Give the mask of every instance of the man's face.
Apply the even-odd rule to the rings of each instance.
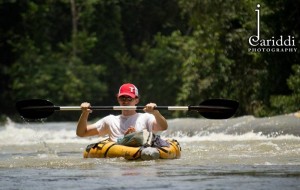
[[[121,96],[117,98],[120,105],[123,106],[136,106],[134,105],[138,104],[139,100],[138,98],[132,98],[129,96]]]

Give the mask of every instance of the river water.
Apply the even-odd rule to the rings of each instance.
[[[236,189],[300,189],[300,119],[291,114],[265,118],[254,118],[252,115],[224,120],[214,120],[185,118],[168,120],[169,130],[160,135],[166,138],[174,138],[178,140],[182,148],[182,158],[173,160],[139,161],[128,161],[121,158],[99,159],[82,159],[82,153],[87,145],[99,141],[101,138],[78,138],[75,134],[76,122],[63,122],[55,123],[46,121],[17,123],[8,121],[4,126],[0,126],[0,189],[26,189],[30,190],[45,189],[135,189]]]

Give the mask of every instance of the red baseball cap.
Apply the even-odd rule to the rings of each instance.
[[[126,95],[132,97],[130,98],[134,98],[138,97],[138,90],[135,85],[134,85],[130,83],[125,83],[127,84],[123,84],[119,89],[118,97]]]

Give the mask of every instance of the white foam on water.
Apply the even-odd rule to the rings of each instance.
[[[38,126],[26,124],[17,124],[9,120],[3,127],[0,127],[0,145],[28,145],[35,144],[43,142],[50,143],[75,143],[86,144],[97,141],[97,137],[95,138],[80,138],[76,136],[75,129],[66,129],[62,127],[57,127],[54,129],[48,126],[42,127],[40,126],[47,125],[52,125],[50,124],[38,124]],[[61,123],[62,126],[66,126],[68,124]]]
[[[76,136],[76,122],[70,123],[66,122],[54,123],[48,122],[31,124],[33,123],[22,123],[22,124],[11,122],[13,121],[8,120],[4,126],[0,126],[0,145],[26,145],[35,144],[43,142],[50,143],[69,143],[88,144],[96,142],[104,138],[99,137],[81,138]],[[183,131],[178,131],[166,136],[163,132],[161,135],[164,138],[173,138],[181,142],[206,141],[236,141],[279,140],[293,140],[300,141],[300,137],[292,135],[286,134],[264,135],[263,133],[259,132],[254,133],[253,131],[242,134],[227,134],[223,131],[217,132],[206,132],[208,131],[196,132],[191,135]]]
[[[203,134],[201,133],[190,136],[187,135],[182,132],[177,133],[171,137],[167,136],[164,138],[174,138],[179,141],[182,142],[203,141],[255,141],[262,140],[260,141],[267,140],[299,140],[300,142],[300,137],[299,137],[292,135],[286,135],[288,134],[275,136],[274,137],[267,135],[263,135],[262,133],[258,133],[250,132],[244,134],[238,135],[239,134],[231,135],[233,134],[215,133],[209,133]],[[164,135],[161,136],[164,137]]]

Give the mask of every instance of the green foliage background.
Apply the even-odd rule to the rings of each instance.
[[[293,112],[300,109],[300,51],[289,53],[248,53],[248,38],[256,32],[256,14],[255,9],[258,2],[261,6],[261,35],[265,38],[291,35],[295,37],[296,48],[299,48],[300,15],[299,0],[263,0],[259,2],[250,0],[209,0],[150,0],[21,0],[0,0],[0,16],[1,26],[0,30],[1,82],[0,93],[1,117],[18,118],[14,107],[15,101],[31,98],[48,99],[58,105],[78,105],[85,100],[95,105],[116,105],[115,95],[120,85],[125,82],[131,82],[137,85],[142,96],[141,103],[155,102],[159,105],[193,105],[209,98],[225,98],[238,100],[240,104],[238,115],[251,114],[257,116],[265,116]],[[62,116],[54,116],[53,119],[77,119],[78,114],[66,114]],[[188,113],[167,114],[167,117],[178,117]]]

